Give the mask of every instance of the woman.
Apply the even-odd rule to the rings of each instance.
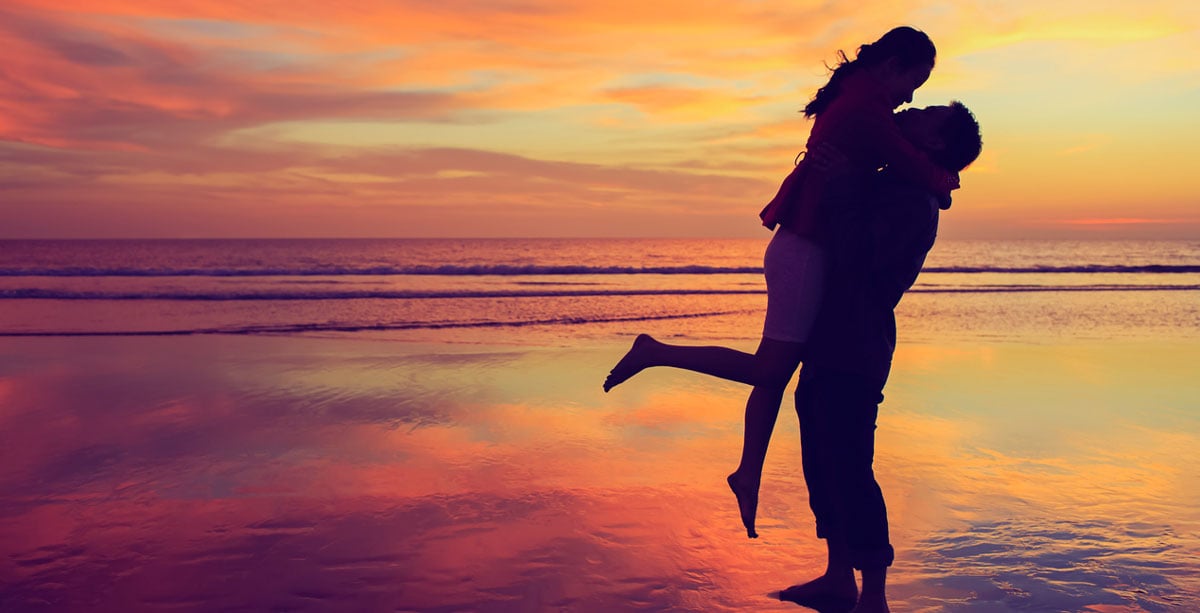
[[[606,392],[649,366],[672,366],[754,386],[746,405],[742,461],[726,479],[738,502],[741,519],[750,538],[758,538],[754,526],[763,462],[786,385],[802,360],[805,344],[820,305],[826,270],[819,210],[854,195],[855,177],[866,177],[884,165],[908,180],[945,197],[958,186],[957,177],[932,162],[903,137],[892,116],[893,108],[911,101],[914,90],[927,81],[936,59],[936,49],[926,34],[910,27],[897,27],[873,43],[862,45],[852,61],[839,51],[840,60],[829,79],[804,109],[805,117],[816,118],[806,148],[817,154],[799,163],[761,214],[764,225],[777,231],[766,249],[764,268],[768,291],[768,304],[761,341],[754,354],[716,346],[687,346],[662,343],[645,334],[639,335],[630,350],[611,371],[603,386]],[[838,180],[824,170],[832,151],[840,158]]]

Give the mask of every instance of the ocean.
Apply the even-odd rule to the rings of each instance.
[[[379,240],[262,240],[0,241],[0,335],[115,334],[307,334],[329,332],[384,331],[396,338],[463,338],[477,328],[536,329],[539,340],[549,335],[570,339],[610,329],[597,324],[690,318],[681,327],[697,337],[756,338],[766,293],[761,271],[765,239],[472,239],[387,239]],[[1022,336],[1083,335],[1093,338],[1193,334],[1200,328],[1200,241],[942,241],[935,248],[901,312],[913,334]],[[442,329],[440,337],[422,332]]]
[[[520,239],[0,241],[0,611],[679,611],[798,610],[772,594],[824,570],[824,546],[815,536],[799,464],[798,427],[786,396],[766,463],[756,540],[747,539],[724,479],[738,461],[746,388],[687,372],[650,368],[606,395],[603,378],[640,331],[677,343],[716,344],[754,351],[766,299],[761,271],[763,239]],[[894,611],[1196,611],[1200,601],[1200,241],[943,241],[937,243],[917,284],[897,308],[899,344],[879,417],[874,468],[887,500],[896,564],[889,571],[888,596]]]

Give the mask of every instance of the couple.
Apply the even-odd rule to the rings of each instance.
[[[828,566],[822,577],[781,591],[780,598],[831,610],[886,611],[885,580],[894,555],[889,539],[885,504],[872,470],[875,422],[896,341],[894,310],[904,292],[913,285],[936,235],[939,211],[950,207],[949,191],[958,187],[957,173],[976,159],[981,149],[979,126],[970,112],[960,103],[892,113],[929,77],[937,51],[921,31],[901,26],[860,49],[853,61],[844,57],[804,112],[815,121],[807,146],[810,155],[799,163],[762,214],[765,226],[778,227],[764,257],[768,304],[761,343],[754,355],[727,348],[671,345],[641,334],[605,380],[606,391],[651,366],[673,366],[752,385],[745,416],[744,442],[740,467],[728,477],[748,535],[753,539],[759,485],[766,450],[786,385],[803,360],[795,401],[800,424],[803,469],[819,537],[827,540]],[[853,571],[863,573],[861,596]]]

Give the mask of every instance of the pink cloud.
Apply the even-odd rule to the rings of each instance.
[[[0,136],[6,140],[91,149],[148,150],[196,146],[231,130],[278,121],[339,118],[449,121],[459,106],[453,94],[433,91],[387,91],[360,88],[335,74],[303,70],[260,70],[235,64],[217,54],[126,30],[77,24],[53,13],[16,13],[8,10],[0,21],[0,37],[18,58],[3,75],[10,89],[0,100],[6,117]]]
[[[1160,224],[1177,224],[1196,223],[1200,220],[1194,219],[1168,219],[1146,218],[1081,218],[1079,219],[1071,219],[1057,220],[1056,223],[1072,226],[1107,226]]]
[[[166,226],[177,236],[400,236],[429,233],[486,235],[489,230],[511,235],[542,231],[578,234],[604,227],[611,233],[633,230],[657,235],[670,234],[716,214],[751,220],[759,200],[765,200],[774,186],[754,179],[670,170],[651,170],[533,159],[499,152],[450,148],[347,150],[314,147],[288,151],[251,152],[210,148],[174,156],[153,156],[135,153],[103,154],[106,160],[119,155],[148,173],[117,184],[94,164],[96,155],[26,147],[24,155],[61,169],[59,176],[42,179],[4,181],[6,197],[0,203],[0,221],[12,236],[47,236],[46,218],[72,221],[61,225],[58,235],[147,236]],[[204,173],[224,175],[240,164],[244,168],[227,183],[218,183]],[[199,176],[187,185],[175,176],[188,167]],[[20,156],[10,147],[0,146],[0,161]],[[361,181],[337,177],[352,174],[371,178]]]

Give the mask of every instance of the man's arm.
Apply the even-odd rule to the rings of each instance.
[[[952,190],[959,188],[958,173],[950,171],[931,160],[927,154],[906,138],[897,124],[891,111],[878,108],[859,107],[846,111],[854,115],[842,119],[848,123],[847,135],[850,141],[838,143],[848,147],[854,147],[868,158],[889,168],[895,176],[907,182],[924,188],[942,197],[948,197]],[[855,155],[851,150],[847,149],[846,154]]]
[[[931,192],[889,179],[882,182],[873,199],[876,205],[869,207],[868,226],[871,248],[869,283],[878,299],[885,307],[894,308],[906,291],[913,285],[923,266],[927,254],[936,238],[940,201]]]

